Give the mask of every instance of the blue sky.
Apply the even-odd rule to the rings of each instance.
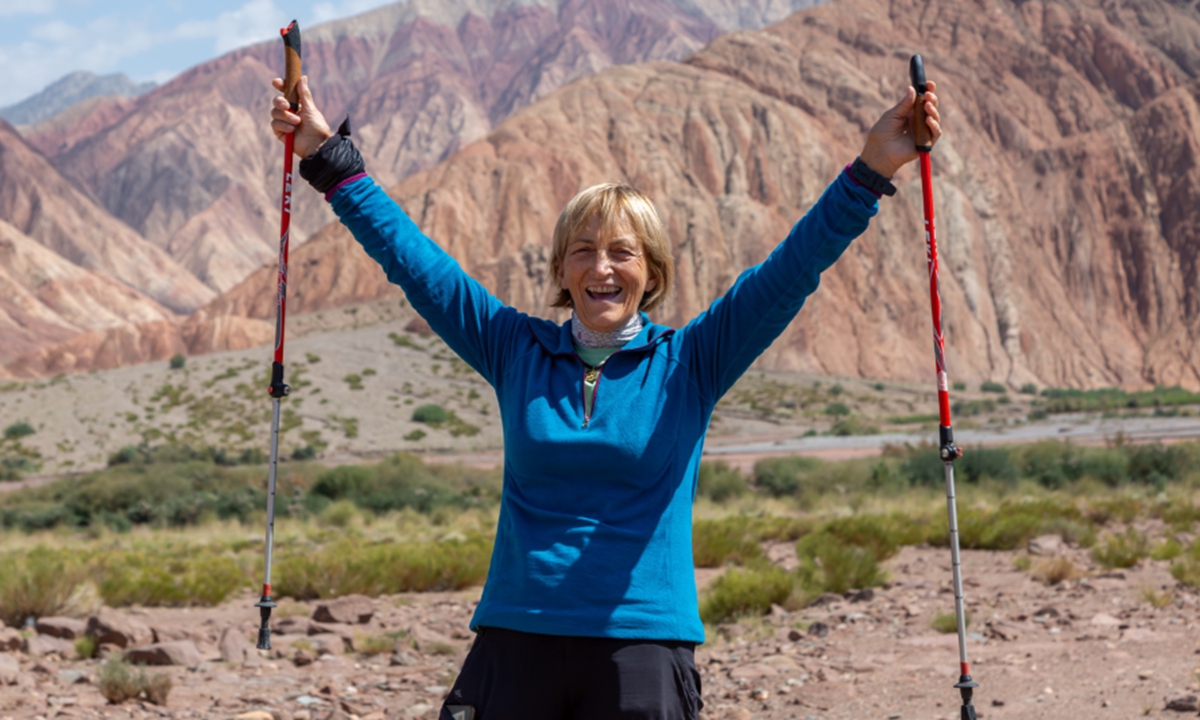
[[[353,15],[395,0],[0,0],[0,108],[21,101],[72,70],[88,70],[101,75],[122,71],[134,80],[164,82],[187,68],[242,46],[278,37],[278,29],[294,18],[299,20],[302,29],[332,19]]]

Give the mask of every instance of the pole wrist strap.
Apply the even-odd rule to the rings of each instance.
[[[865,188],[879,195],[893,196],[896,192],[896,188],[889,179],[869,167],[858,156],[849,168],[849,173],[852,178]]]
[[[320,193],[325,194],[354,176],[363,174],[365,170],[365,163],[361,155],[350,139],[350,124],[348,116],[336,133],[323,143],[317,151],[299,163],[299,174]]]

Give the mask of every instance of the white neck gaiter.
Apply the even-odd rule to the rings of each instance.
[[[580,346],[591,348],[621,347],[638,335],[644,325],[640,312],[635,312],[625,326],[614,331],[602,332],[592,330],[586,327],[573,312],[571,320],[573,337]]]

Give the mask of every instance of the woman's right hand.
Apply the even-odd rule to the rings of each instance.
[[[324,117],[317,108],[307,84],[307,76],[303,76],[297,85],[299,113],[291,112],[289,101],[282,94],[275,97],[272,102],[271,117],[271,128],[278,139],[283,140],[287,133],[294,133],[294,153],[303,160],[317,151],[320,147],[333,133]],[[272,81],[273,88],[283,93],[283,79],[277,78]]]

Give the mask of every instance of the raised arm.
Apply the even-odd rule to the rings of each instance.
[[[885,113],[871,129],[859,158],[835,179],[818,201],[763,263],[744,271],[729,291],[681,331],[699,389],[714,404],[789,324],[818,285],[821,274],[837,260],[855,237],[863,232],[878,209],[878,197],[896,192],[889,180],[900,167],[918,157],[911,127],[916,95],[911,86],[903,99]],[[934,141],[942,134],[934,83],[928,81],[924,107],[926,123]]]
[[[295,133],[294,146],[296,154],[302,158],[301,174],[331,202],[333,209],[370,256],[379,263],[390,281],[402,287],[411,305],[458,355],[492,384],[497,380],[504,353],[525,316],[497,300],[488,290],[464,272],[458,262],[422,233],[400,207],[365,174],[361,157],[350,142],[346,125],[335,135],[316,106],[304,77],[297,85],[299,104],[294,109],[282,95],[274,98],[271,128],[281,140],[289,132]],[[275,80],[275,89],[282,89],[282,81]]]

